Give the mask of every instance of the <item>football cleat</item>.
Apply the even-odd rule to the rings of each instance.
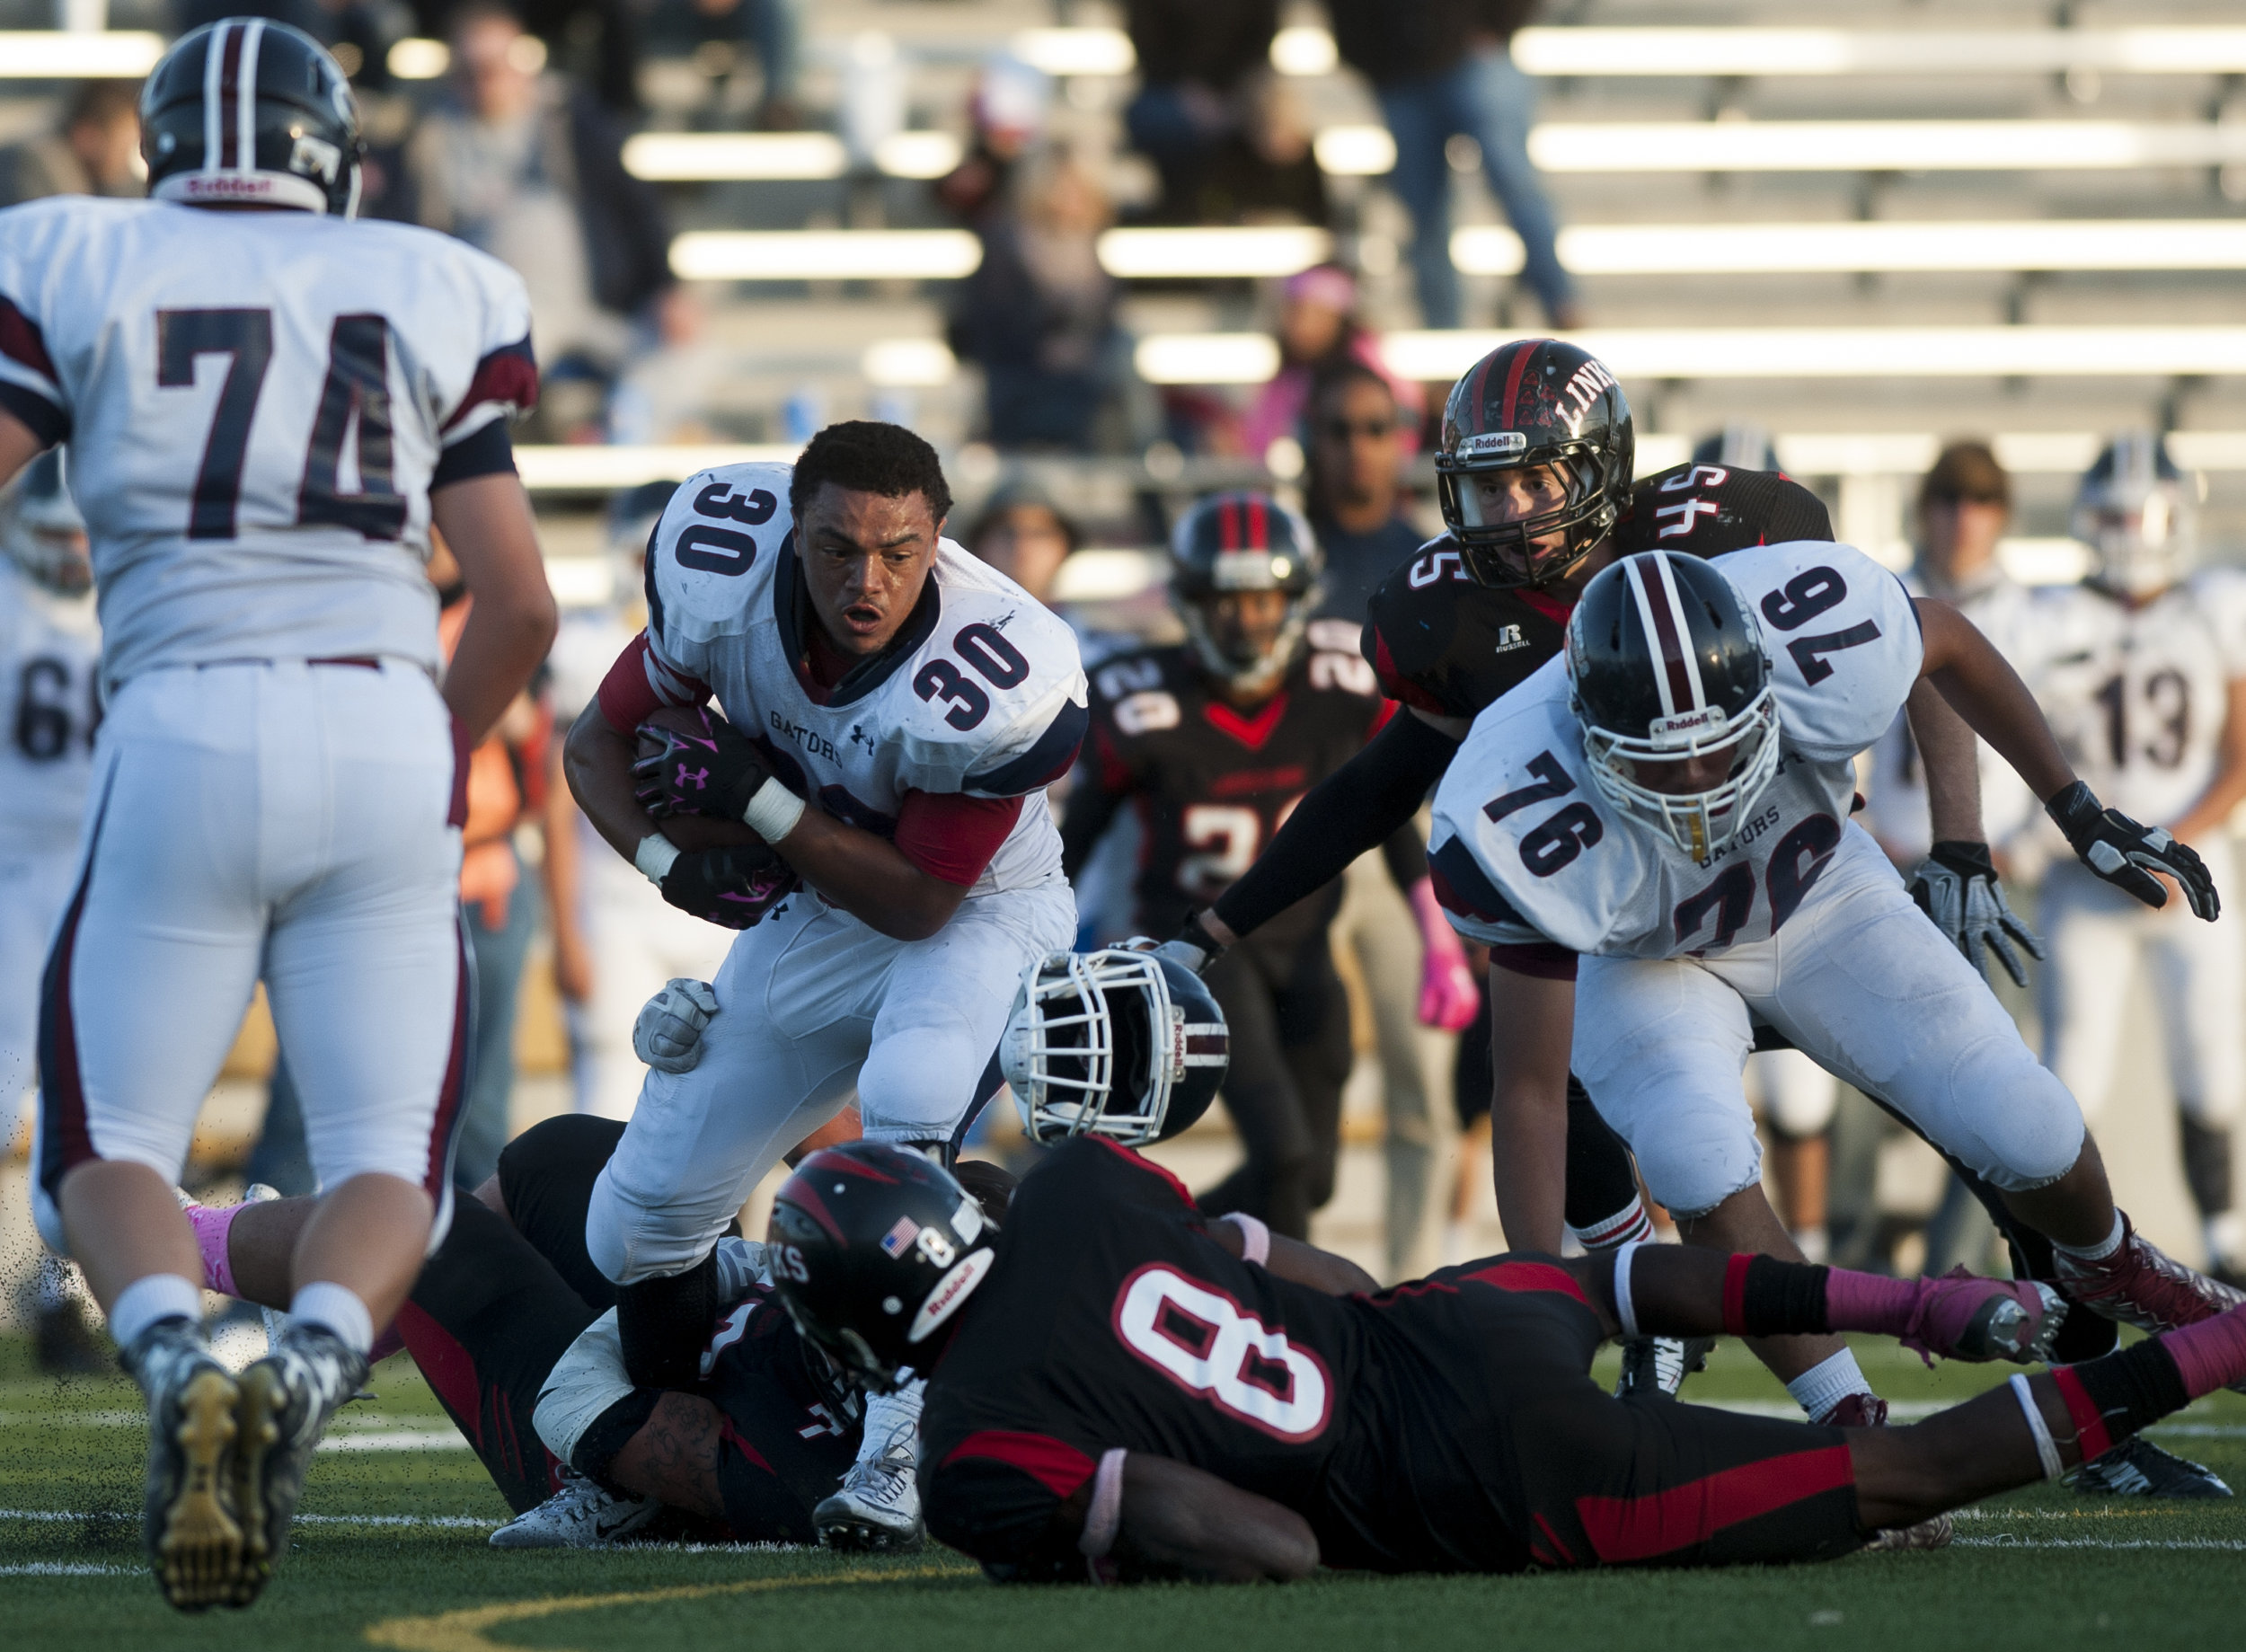
[[[234,1500],[242,1517],[242,1567],[229,1604],[246,1605],[257,1598],[287,1549],[291,1524],[314,1452],[333,1412],[356,1394],[367,1372],[367,1361],[323,1327],[292,1321],[282,1332],[270,1353],[242,1373],[235,1414],[238,1434],[234,1456]]]
[[[152,1326],[119,1354],[120,1364],[137,1381],[147,1400],[150,1428],[143,1537],[152,1569],[167,1603],[181,1611],[199,1611],[231,1601],[242,1577],[245,1543],[233,1480],[238,1390],[235,1379],[211,1357],[199,1325],[174,1318]]]
[[[2068,1307],[2051,1286],[2032,1281],[1998,1281],[1977,1277],[1960,1267],[1941,1277],[1917,1281],[1919,1294],[1911,1329],[1899,1338],[1904,1347],[1918,1353],[1931,1367],[1934,1355],[1968,1362],[2004,1360],[2019,1364],[2047,1362]]]
[[[1623,1341],[1622,1371],[1614,1393],[1620,1399],[1656,1395],[1675,1398],[1686,1376],[1705,1368],[1707,1356],[1714,1345],[1714,1338],[1702,1337],[1684,1338],[1643,1336]]]
[[[488,1542],[496,1549],[599,1548],[621,1543],[657,1517],[664,1506],[658,1499],[629,1497],[612,1492],[592,1480],[564,1468],[562,1486],[551,1497],[494,1531]]]
[[[2137,1435],[2095,1459],[2079,1465],[2065,1480],[2078,1493],[2187,1500],[2230,1498],[2233,1494],[2226,1483],[2208,1468],[2172,1453]]]
[[[918,1550],[925,1541],[917,1483],[918,1426],[924,1383],[912,1381],[895,1392],[867,1396],[864,1447],[836,1493],[821,1501],[814,1510],[813,1523],[820,1545],[832,1549],[898,1552]]]
[[[1950,1546],[1956,1537],[1950,1515],[1943,1514],[1907,1527],[1883,1529],[1875,1532],[1865,1544],[1866,1550],[1874,1552],[1938,1550]]]
[[[2224,1285],[2175,1260],[2137,1235],[2125,1215],[2121,1246],[2110,1258],[2088,1262],[2062,1250],[2056,1252],[2057,1274],[2074,1298],[2102,1316],[2154,1333],[2178,1329],[2246,1303],[2246,1293]]]

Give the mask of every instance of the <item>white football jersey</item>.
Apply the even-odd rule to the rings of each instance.
[[[1047,885],[1062,879],[1060,841],[1041,792],[1072,762],[1088,728],[1087,690],[1074,636],[1066,623],[994,569],[943,539],[920,604],[888,651],[850,672],[819,704],[796,673],[811,614],[801,587],[788,501],[790,466],[741,464],[697,473],[675,492],[652,542],[645,666],[655,697],[671,704],[697,703],[712,695],[729,720],[756,739],[783,781],[838,818],[886,837],[893,835],[907,792],[1030,799],[970,895]]]
[[[2031,617],[2037,653],[2025,676],[2071,763],[2103,803],[2150,826],[2168,825],[2181,817],[2206,791],[2218,768],[2231,680],[2246,676],[2246,581],[2230,570],[2207,570],[2135,609],[2088,584],[2038,591]]]
[[[57,197],[0,211],[0,403],[45,437],[72,440],[71,484],[90,532],[111,687],[152,667],[251,658],[389,656],[438,669],[435,596],[426,580],[430,489],[445,456],[535,399],[527,302],[519,276],[462,243],[417,226],[283,212],[217,212],[159,202]]]
[[[1570,710],[1563,653],[1478,716],[1437,793],[1430,854],[1437,892],[1460,932],[1490,945],[1552,943],[1579,954],[1659,958],[1703,953],[1770,937],[1799,906],[1851,826],[1855,757],[1888,727],[1919,675],[1923,649],[1912,601],[1896,577],[1854,548],[1829,542],[1798,542],[1738,550],[1712,563],[1738,589],[1773,662],[1781,764],[1731,844],[1702,863],[1658,830],[1613,808],[1591,783],[1579,722]]]
[[[1923,856],[1932,846],[1929,799],[1923,764],[1906,720],[1900,714],[1870,752],[1867,808],[1861,821],[1886,847],[1909,860]],[[2023,676],[2031,669],[2038,652],[2033,626],[2034,592],[2000,573],[1973,591],[1950,599],[1959,611]],[[2041,818],[2037,799],[2007,762],[1985,742],[1977,744],[1983,821],[1987,843],[2001,845]],[[1914,596],[1927,594],[1923,586],[1912,573],[1904,575],[1905,585]]]
[[[28,579],[11,561],[0,558],[0,853],[68,852],[75,842],[92,770],[92,751],[101,705],[97,677],[101,644],[93,596],[69,598]]]

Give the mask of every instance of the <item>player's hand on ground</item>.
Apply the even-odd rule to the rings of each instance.
[[[712,985],[696,978],[674,978],[643,1005],[633,1023],[632,1040],[633,1052],[643,1064],[658,1071],[677,1074],[690,1070],[698,1063],[702,1033],[720,1006]]]
[[[2155,909],[2167,904],[2167,894],[2155,872],[2174,880],[2195,916],[2212,923],[2220,912],[2220,900],[2206,865],[2194,851],[2162,828],[2146,827],[2115,810],[2103,808],[2086,784],[2078,781],[2050,799],[2045,808],[2077,855],[2094,874]]]
[[[763,844],[740,844],[680,854],[662,879],[659,888],[666,902],[699,918],[735,931],[749,929],[799,886],[795,874],[775,853]]]
[[[2017,985],[2027,985],[2026,967],[2013,949],[2014,942],[2039,961],[2047,957],[2042,941],[2009,906],[1986,844],[1958,840],[1936,843],[1914,871],[1908,891],[1915,903],[1986,979],[1990,979],[1989,955],[1993,953]]]
[[[773,772],[764,755],[749,738],[707,706],[665,708],[640,725],[637,731],[638,758],[632,768],[635,800],[651,816],[704,815],[738,820]]]

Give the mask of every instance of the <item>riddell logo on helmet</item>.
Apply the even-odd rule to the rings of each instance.
[[[1481,433],[1468,437],[1457,445],[1456,455],[1461,459],[1514,458],[1525,455],[1527,445],[1526,435],[1517,429]]]
[[[1708,733],[1721,733],[1729,720],[1721,708],[1712,706],[1654,719],[1649,723],[1649,736],[1658,744],[1689,744],[1689,739],[1679,738]]]

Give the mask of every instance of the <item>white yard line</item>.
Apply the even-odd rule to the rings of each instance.
[[[297,1512],[295,1524],[350,1526],[464,1529],[489,1531],[504,1523],[495,1519],[468,1515],[329,1515]],[[82,1511],[0,1509],[0,1523],[69,1524],[103,1518],[137,1518],[137,1510]]]

